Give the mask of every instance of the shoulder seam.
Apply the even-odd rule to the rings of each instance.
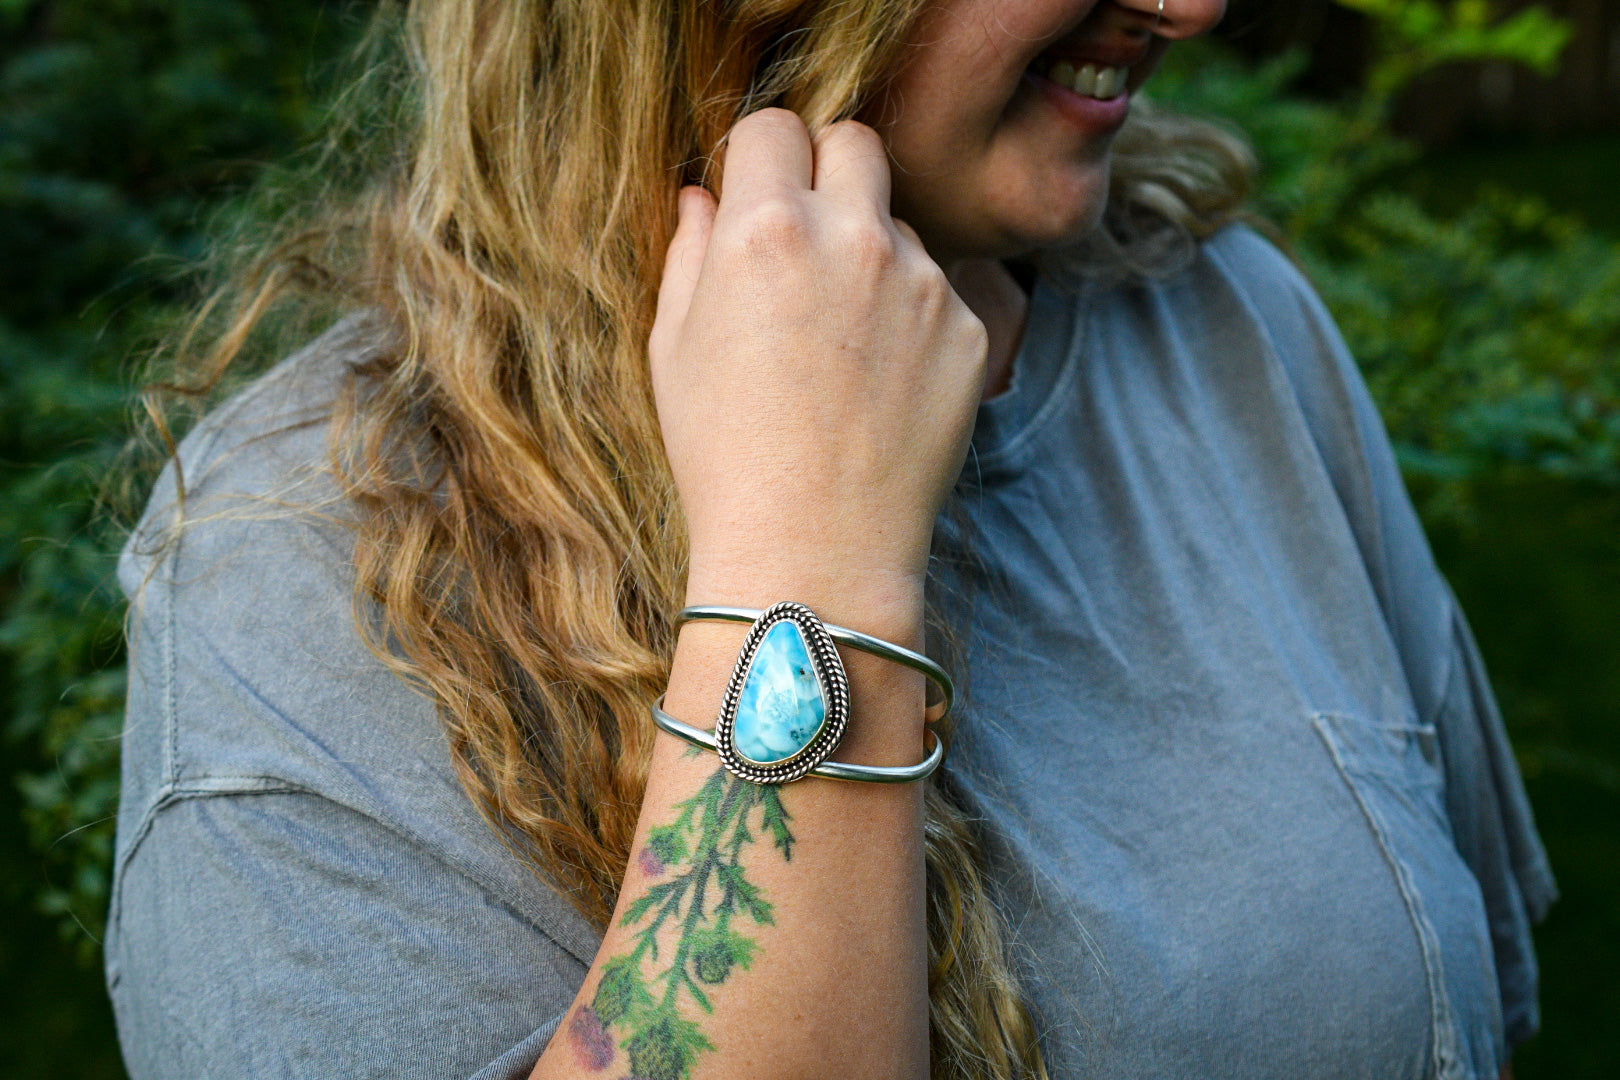
[[[594,960],[594,949],[587,949],[586,943],[573,941],[549,920],[540,919],[498,882],[422,843],[408,830],[324,792],[268,774],[223,774],[194,778],[178,784],[166,784],[149,803],[127,847],[119,854],[114,871],[114,888],[109,910],[109,923],[118,921],[124,871],[162,811],[181,803],[201,799],[269,795],[302,795],[322,800],[357,815],[407,843],[421,848],[433,861],[474,885],[480,892],[507,909],[569,955],[588,967]],[[566,905],[566,898],[553,887],[552,894]]]

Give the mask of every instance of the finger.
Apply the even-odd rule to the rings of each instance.
[[[716,210],[716,201],[713,195],[701,187],[690,185],[682,188],[678,196],[679,221],[667,251],[657,299],[653,336],[676,335],[683,324],[700,275]]]
[[[869,126],[853,120],[843,120],[827,126],[814,139],[813,188],[818,192],[830,194],[854,202],[873,205],[887,215],[890,208],[891,173],[886,148],[877,133]]]
[[[728,134],[722,176],[724,201],[750,200],[786,191],[801,192],[811,188],[813,169],[813,150],[807,128],[797,114],[783,108],[767,108],[750,114],[737,122]]]

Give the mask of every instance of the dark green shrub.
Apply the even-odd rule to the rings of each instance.
[[[194,292],[175,272],[201,255],[209,228],[260,173],[260,162],[284,159],[309,136],[320,116],[311,92],[315,72],[352,36],[353,23],[335,3],[215,0],[5,0],[0,5],[0,598],[0,697],[10,770],[17,770],[28,825],[46,864],[40,902],[93,957],[104,907],[117,779],[117,738],[122,708],[121,600],[111,575],[120,524],[107,511],[108,477],[125,471],[139,356],[187,311]]]
[[[1395,98],[1417,77],[1441,62],[1478,59],[1510,60],[1547,71],[1568,39],[1568,29],[1533,6],[1500,23],[1476,0],[1441,5],[1427,0],[1340,0],[1378,18],[1378,51],[1362,95],[1342,102],[1308,101],[1289,95],[1303,57],[1285,56],[1252,69],[1208,46],[1183,50],[1155,86],[1155,95],[1180,108],[1235,123],[1253,140],[1266,174],[1259,208],[1283,229],[1342,328],[1382,409],[1408,475],[1438,481],[1424,486],[1430,517],[1467,513],[1468,480],[1510,468],[1614,484],[1620,472],[1620,243],[1528,196],[1486,186],[1442,216],[1406,190],[1402,177],[1422,158],[1418,148],[1390,134],[1386,121]]]

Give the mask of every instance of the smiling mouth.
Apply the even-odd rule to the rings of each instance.
[[[1118,96],[1126,89],[1129,68],[1121,66],[1108,66],[1090,62],[1083,62],[1077,66],[1069,61],[1040,57],[1028,68],[1032,73],[1084,96],[1100,100],[1109,100]]]

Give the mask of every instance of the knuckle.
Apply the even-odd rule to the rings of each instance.
[[[794,112],[785,108],[772,106],[750,113],[736,121],[732,129],[732,138],[789,133],[802,132],[806,131],[802,119]]]
[[[835,144],[844,149],[857,152],[873,152],[882,153],[884,149],[881,138],[873,128],[859,121],[852,119],[843,119],[829,124],[823,131],[821,137],[822,141],[829,144]]]
[[[924,257],[916,260],[915,268],[913,272],[919,297],[931,310],[944,311],[959,302],[943,269],[933,259]]]
[[[894,264],[898,252],[895,238],[880,222],[870,219],[855,218],[842,222],[838,230],[839,243],[845,257],[857,266],[869,269],[884,269]]]
[[[911,225],[899,217],[894,217],[892,220],[896,231],[902,239],[905,247],[909,249],[922,250],[923,246],[919,236]]]
[[[738,222],[737,238],[744,253],[754,257],[775,255],[800,251],[808,244],[811,230],[807,212],[802,206],[787,198],[774,197],[760,200],[746,209]]]
[[[989,346],[989,334],[984,322],[962,304],[957,332],[962,347],[982,362],[987,355]]]

